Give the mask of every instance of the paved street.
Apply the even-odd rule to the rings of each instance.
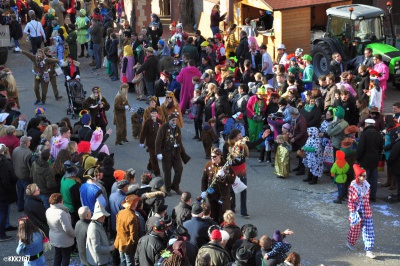
[[[375,226],[375,251],[378,258],[374,260],[365,258],[361,236],[357,244],[357,251],[349,251],[345,244],[349,225],[347,218],[348,212],[346,204],[338,205],[332,203],[337,191],[336,186],[332,184],[331,179],[325,176],[319,181],[317,185],[311,186],[301,181],[305,176],[298,177],[293,175],[284,180],[276,178],[271,165],[257,162],[258,156],[257,152],[252,152],[248,162],[248,207],[251,218],[247,220],[237,217],[237,223],[240,227],[246,223],[255,224],[258,228],[259,236],[266,234],[271,237],[275,229],[285,230],[289,228],[295,232],[294,236],[289,236],[286,240],[293,245],[291,251],[297,251],[302,256],[302,265],[393,265],[399,265],[400,257],[400,204],[390,204],[385,200],[391,192],[385,188],[378,188],[378,201],[372,205],[373,215]],[[184,168],[181,189],[190,191],[194,197],[200,194],[200,181],[204,165],[206,161],[204,151],[201,142],[193,141],[194,129],[193,123],[186,118],[183,130],[183,142],[188,154],[193,158]],[[30,61],[23,54],[14,54],[10,52],[7,64],[16,78],[19,90],[22,113],[26,114],[29,119],[34,115],[34,105],[33,78]],[[114,146],[115,130],[107,143],[110,151],[115,153],[115,169],[121,169],[134,168],[139,176],[146,168],[148,156],[144,149],[140,149],[138,140],[132,140],[131,133],[129,129],[128,133],[130,142],[122,146]],[[88,65],[90,61],[84,57],[81,63],[81,76],[84,87],[88,92],[94,86],[100,86],[103,94],[111,105],[120,85],[119,81],[111,82],[103,69],[94,72]],[[51,122],[56,122],[66,115],[67,97],[63,83],[65,77],[59,76],[58,81],[59,90],[63,98],[57,102],[50,87],[46,104],[46,115]],[[0,244],[1,256],[11,256],[16,255],[17,240]],[[388,92],[388,100],[385,105],[386,111],[391,112],[391,103],[400,100],[399,92],[392,88]],[[169,214],[179,200],[179,196],[174,194],[167,200]],[[16,205],[12,205],[11,223],[15,226],[19,217],[24,215],[16,211]],[[134,94],[129,94],[130,104],[136,109],[140,107],[146,107],[144,102],[137,102]],[[112,124],[113,115],[112,108],[107,114],[111,129],[116,130]],[[52,265],[53,252],[46,255],[48,265]],[[380,183],[383,183],[386,177],[384,173],[380,173]],[[0,265],[13,265],[13,263],[5,263],[0,257]],[[29,49],[25,41],[20,41],[24,43],[23,48]],[[292,169],[295,161],[292,153]],[[10,234],[16,237],[16,231]],[[130,118],[127,125],[130,129]]]

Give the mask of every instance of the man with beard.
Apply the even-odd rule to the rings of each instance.
[[[175,191],[175,192],[181,196],[182,192],[179,187],[183,170],[182,160],[186,163],[191,159],[186,153],[182,143],[182,138],[181,129],[177,125],[179,114],[174,112],[169,115],[169,122],[162,125],[158,131],[155,144],[156,144],[156,152],[158,160],[162,161],[162,166],[164,174],[165,190],[167,196],[172,196],[171,189]],[[173,167],[175,173],[174,178],[171,185],[171,171]]]
[[[163,122],[158,118],[158,112],[156,108],[151,109],[151,118],[144,122],[140,136],[140,147],[143,148],[146,146],[150,156],[148,164],[147,169],[154,172],[155,176],[160,176],[160,171],[155,150],[155,142],[157,133]]]

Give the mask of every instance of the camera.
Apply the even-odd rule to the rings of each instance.
[[[218,200],[218,204],[223,205],[224,202],[221,198]]]

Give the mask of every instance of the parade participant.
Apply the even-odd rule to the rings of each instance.
[[[97,87],[97,86],[92,88],[92,94],[87,98],[83,104],[83,108],[90,111],[89,112],[89,113],[91,117],[91,126],[93,130],[96,127],[100,127],[104,133],[105,131],[106,133],[106,127],[108,124],[107,118],[105,112],[109,110],[110,106],[106,99],[102,96],[100,87]]]
[[[30,22],[26,24],[24,31],[25,34],[29,35],[29,40],[31,44],[32,52],[33,55],[36,55],[37,51],[37,50],[41,48],[41,44],[43,41],[46,42],[46,35],[43,28],[41,23],[36,20],[37,15],[33,14],[30,14],[30,18],[31,20]]]
[[[229,193],[231,186],[235,180],[235,174],[231,166],[225,160],[222,156],[222,151],[218,148],[213,148],[211,154],[211,161],[206,163],[205,165],[201,183],[202,197],[206,196],[211,206],[211,218],[219,224],[223,222],[223,215],[225,211],[230,209],[230,197]]]
[[[248,123],[249,131],[249,135],[250,141],[255,141],[259,134],[262,130],[263,120],[267,106],[266,99],[265,100],[266,93],[265,88],[261,87],[257,89],[256,95],[251,96],[247,102],[246,111]]]
[[[173,92],[167,90],[166,94],[166,98],[164,102],[161,106],[162,113],[161,117],[163,117],[163,123],[167,123],[168,122],[168,118],[171,113],[176,113],[178,114],[178,118],[177,125],[181,128],[183,128],[184,123],[182,115],[181,109],[175,97]]]
[[[47,58],[42,50],[38,49],[34,56],[33,55],[23,50],[21,51],[28,59],[32,61],[33,65],[32,71],[34,75],[34,89],[36,97],[35,105],[39,104],[43,105],[46,103],[46,99],[48,87],[48,84],[50,80],[50,76],[48,70],[51,66],[51,64],[55,64],[59,62],[58,59],[52,58]],[[42,91],[42,95],[40,97],[40,86]]]
[[[72,55],[68,55],[66,59],[62,64],[61,67],[64,73],[66,80],[66,81],[75,80],[80,81],[80,72],[79,68],[80,64],[79,62],[74,60]]]
[[[56,101],[62,98],[61,94],[60,96],[59,94],[57,84],[57,78],[56,67],[62,66],[64,63],[64,55],[61,61],[59,57],[59,61],[60,60],[59,64],[54,63],[50,65],[49,71],[50,81]],[[46,47],[42,49],[44,53],[47,58],[53,58],[49,47]]]
[[[290,168],[290,154],[291,148],[290,144],[286,141],[284,136],[282,135],[278,135],[275,141],[278,145],[275,157],[274,171],[278,178],[286,178],[289,176]]]
[[[228,159],[228,154],[232,159],[232,167],[236,176],[238,176],[243,183],[247,185],[246,157],[249,157],[249,149],[253,148],[260,144],[267,138],[270,133],[270,129],[265,130],[261,138],[253,142],[249,142],[247,138],[245,140],[243,137],[240,130],[236,129],[233,129],[228,136],[228,140],[225,144],[223,150],[223,158]],[[241,203],[241,216],[245,218],[249,218],[250,217],[247,212],[247,189],[246,189],[240,193]],[[231,189],[231,210],[235,211],[236,203],[235,193]]]
[[[307,54],[302,57],[302,58],[304,61],[306,66],[303,72],[303,75],[302,80],[304,84],[304,87],[306,91],[311,91],[313,87],[313,80],[314,72],[312,62],[312,57],[309,55]]]
[[[149,105],[145,110],[143,115],[143,119],[142,123],[144,124],[144,122],[151,118],[151,110],[154,108],[158,109],[157,110],[158,118],[163,122],[168,120],[169,119],[165,118],[164,113],[162,109],[162,107],[158,106],[157,107],[158,99],[156,96],[153,96],[149,98]],[[175,104],[179,106],[177,103]]]
[[[78,42],[81,46],[81,52],[79,56],[77,57],[84,57],[84,54],[85,46],[88,51],[88,41],[87,36],[89,36],[88,32],[90,21],[86,15],[86,14],[91,15],[91,13],[86,13],[85,9],[82,9],[78,12],[80,12],[79,16],[76,20],[75,25],[77,32],[77,40]],[[85,3],[85,5],[89,5],[91,3]],[[87,53],[86,57],[90,57]]]
[[[287,57],[286,48],[284,44],[279,44],[277,48],[277,58],[276,56],[275,64],[279,64],[286,65],[287,59]]]
[[[348,192],[348,206],[350,214],[349,216],[350,226],[346,245],[351,250],[356,250],[355,245],[359,237],[361,230],[363,235],[364,249],[366,252],[366,256],[372,259],[376,258],[375,254],[372,251],[374,247],[374,241],[375,237],[372,216],[372,212],[369,201],[370,201],[370,184],[366,181],[367,173],[359,164],[353,165],[355,176],[355,180],[352,181]]]
[[[385,95],[387,87],[387,80],[388,82],[390,72],[388,66],[383,62],[381,54],[374,54],[373,59],[374,66],[373,70],[379,73],[376,78],[379,80],[379,85],[382,91],[381,104],[381,108],[383,111],[384,104],[384,100],[386,97]]]
[[[175,191],[175,192],[181,196],[182,192],[179,188],[183,169],[182,164],[182,160],[185,164],[191,159],[186,153],[182,141],[182,136],[180,127],[177,125],[179,114],[175,113],[171,113],[169,116],[169,122],[162,125],[157,134],[155,145],[158,160],[162,161],[162,166],[164,175],[165,187],[165,192],[168,196],[172,196],[171,189]],[[173,167],[175,174],[171,185],[171,171]]]
[[[115,98],[114,103],[114,118],[113,123],[116,127],[116,136],[115,145],[123,145],[124,142],[130,142],[127,140],[126,119],[126,112],[130,110],[131,110],[131,108],[128,102],[127,97],[127,93],[129,86],[127,83],[121,85],[119,90]]]
[[[314,127],[308,127],[307,130],[308,138],[305,144],[301,149],[307,156],[303,159],[303,163],[309,170],[308,175],[306,179],[303,179],[304,182],[308,182],[309,185],[317,184],[317,180],[322,177],[323,169],[323,150],[321,144],[320,146],[320,141],[318,133],[318,128]]]
[[[171,45],[173,48],[172,52],[174,56],[175,55],[180,54],[180,52],[182,45],[182,44],[183,25],[180,23],[179,23],[176,26],[176,31],[172,36],[170,39],[171,43]]]
[[[192,78],[195,76],[200,77],[202,76],[201,72],[197,69],[195,65],[195,61],[192,59],[189,60],[189,65],[186,67],[182,69],[182,70],[179,74],[176,79],[180,84],[181,82],[180,101],[180,108],[182,111],[184,113],[189,105],[190,101],[193,97],[194,86],[192,82]]]
[[[144,122],[142,129],[140,133],[140,147],[143,148],[146,146],[150,157],[147,166],[147,170],[154,172],[155,176],[160,176],[160,171],[157,159],[155,148],[155,144],[157,133],[163,122],[162,120],[158,118],[158,112],[156,108],[153,108],[150,113],[152,117]]]

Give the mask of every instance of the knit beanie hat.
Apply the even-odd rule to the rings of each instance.
[[[336,153],[336,164],[339,168],[343,168],[344,167],[346,163],[345,158],[345,153],[343,151],[339,150],[337,150]]]
[[[210,238],[212,240],[220,240],[218,241],[222,240],[222,235],[220,231],[221,230],[216,229],[212,231]]]
[[[345,110],[340,106],[338,106],[334,111],[334,115],[339,119],[343,119],[345,114]]]
[[[282,242],[283,240],[282,234],[281,234],[280,230],[275,230],[273,237],[273,239],[277,242]]]

